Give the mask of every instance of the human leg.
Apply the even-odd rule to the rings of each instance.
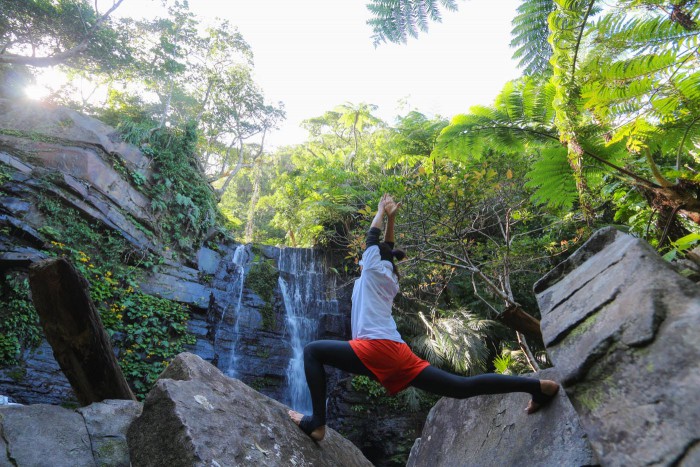
[[[442,396],[462,399],[479,395],[508,393],[513,392],[528,392],[534,397],[527,409],[528,413],[532,413],[551,400],[558,391],[559,385],[553,381],[522,377],[496,374],[485,374],[469,377],[459,376],[432,366],[427,367],[411,382],[411,386]]]
[[[300,426],[303,430],[313,438],[318,440],[322,439],[323,434],[319,433],[318,429],[325,426],[326,402],[326,374],[324,365],[329,365],[350,373],[373,377],[372,373],[359,359],[347,341],[320,340],[306,344],[304,351],[304,359],[305,373],[312,400],[313,415],[301,418],[301,414],[290,411],[290,415]]]

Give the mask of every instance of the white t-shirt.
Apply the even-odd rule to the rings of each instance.
[[[352,339],[385,339],[400,342],[404,342],[397,330],[396,324],[391,314],[393,300],[399,289],[398,281],[393,271],[392,262],[381,259],[378,245],[374,245],[367,248],[364,252],[360,263],[362,270],[360,277],[355,281],[352,297],[352,309],[351,313]]]

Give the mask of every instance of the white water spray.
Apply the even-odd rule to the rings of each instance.
[[[279,283],[280,291],[283,297],[286,313],[286,329],[292,351],[292,355],[287,368],[287,394],[289,405],[295,410],[305,413],[311,413],[311,401],[304,372],[303,351],[305,345],[316,338],[319,318],[324,312],[337,312],[337,302],[326,298],[326,275],[324,266],[318,267],[322,263],[314,250],[286,248],[280,251],[278,268],[280,272]]]
[[[225,373],[231,377],[236,377],[237,366],[239,357],[236,348],[238,344],[240,313],[246,274],[246,266],[249,261],[248,245],[239,245],[234,252],[232,262],[235,268],[232,284],[230,291],[235,300],[231,302],[235,305],[232,311],[235,322],[233,329],[233,334],[228,363],[225,369]],[[231,307],[227,307],[223,313],[226,314]],[[224,317],[222,314],[222,321]]]

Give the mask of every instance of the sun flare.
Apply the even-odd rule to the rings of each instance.
[[[46,98],[50,94],[50,90],[47,87],[35,84],[26,86],[24,90],[27,97],[33,100],[40,100]]]

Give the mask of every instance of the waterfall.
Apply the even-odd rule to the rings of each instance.
[[[230,284],[228,290],[232,299],[233,308],[230,305],[223,309],[221,320],[223,320],[226,314],[231,313],[234,321],[233,331],[227,364],[223,365],[221,369],[226,374],[231,377],[236,377],[237,366],[239,357],[236,350],[240,333],[239,332],[240,313],[246,274],[246,267],[249,260],[249,249],[247,245],[242,244],[237,246],[233,254],[232,263],[234,267]]]
[[[280,250],[278,266],[280,273],[278,283],[284,301],[286,332],[292,352],[286,371],[287,384],[286,395],[290,407],[305,414],[311,412],[311,401],[304,372],[303,349],[306,344],[317,337],[318,321],[323,313],[337,313],[337,300],[327,300],[326,293],[327,287],[333,288],[335,284],[326,284],[328,276],[322,257],[314,250],[288,248]]]

